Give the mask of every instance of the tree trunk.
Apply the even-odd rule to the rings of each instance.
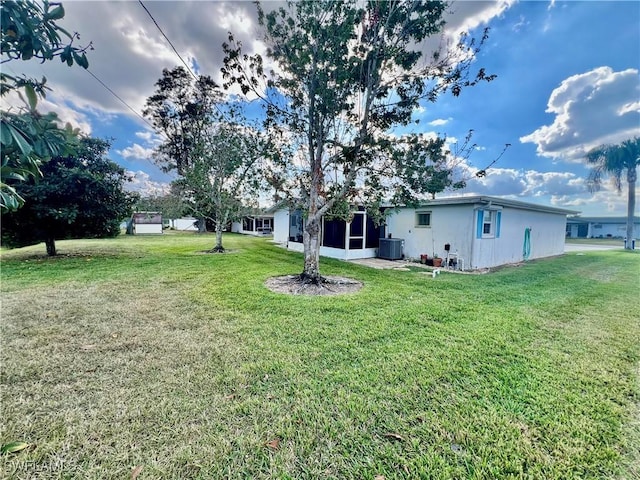
[[[305,226],[303,234],[304,256],[304,269],[299,278],[304,282],[318,284],[322,282],[322,278],[320,274],[319,265],[320,235],[320,228],[318,220],[313,220]]]
[[[46,249],[48,256],[56,256],[57,253],[56,248],[55,242],[55,238],[51,237],[48,237],[45,241]]]
[[[632,249],[634,237],[634,222],[635,200],[635,188],[637,177],[637,172],[635,167],[631,168],[628,168],[627,174],[628,186],[628,200],[627,221],[626,236],[627,240],[626,245],[626,249]]]
[[[198,221],[198,233],[202,234],[206,233],[206,220],[204,217],[200,217]]]
[[[216,243],[214,248],[213,249],[214,252],[218,252],[221,253],[225,251],[222,241],[223,228],[223,224],[221,222],[217,222],[216,225]]]

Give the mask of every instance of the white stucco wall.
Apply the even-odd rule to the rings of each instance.
[[[465,269],[475,269],[488,268],[523,261],[524,230],[531,227],[530,240],[531,250],[530,259],[559,255],[564,251],[566,215],[513,208],[495,206],[501,213],[499,237],[485,238],[476,238],[477,224],[477,211],[483,207],[471,204],[464,205],[434,205],[419,209],[403,209],[390,215],[387,220],[387,233],[391,233],[393,237],[405,239],[404,252],[406,258],[419,259],[421,254],[426,254],[430,257],[437,253],[441,258],[446,258],[445,244],[450,244],[450,253],[461,259]],[[431,211],[431,227],[416,227],[416,211]]]
[[[529,259],[542,258],[551,256],[560,255],[564,252],[566,225],[566,215],[562,214],[524,210],[506,207],[502,210],[500,238],[474,238],[474,250],[471,262],[472,268],[487,268],[510,263],[516,263],[524,260],[523,253],[525,230],[530,227],[530,254]]]
[[[134,234],[162,234],[163,232],[162,224],[134,224]]]
[[[406,258],[419,259],[421,254],[427,254],[431,258],[437,253],[441,258],[446,258],[445,244],[450,244],[450,251],[453,255],[457,251],[459,258],[463,259],[467,268],[472,248],[470,232],[475,232],[470,205],[441,205],[415,209],[402,209],[389,215],[386,220],[387,225],[386,234],[391,233],[392,237],[404,239],[404,254]],[[425,212],[431,212],[431,227],[416,226],[416,211]]]

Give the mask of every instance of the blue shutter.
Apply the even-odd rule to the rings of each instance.
[[[500,236],[501,218],[501,213],[499,210],[496,215],[496,238],[499,238]]]
[[[484,211],[482,210],[478,210],[477,221],[477,237],[478,239],[482,238],[483,230],[483,219]]]

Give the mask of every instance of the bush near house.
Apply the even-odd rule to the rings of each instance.
[[[16,453],[0,455],[0,468],[10,477],[33,477],[44,471],[51,478],[223,478],[227,479],[264,478],[522,478],[569,479],[636,478],[639,464],[638,379],[640,307],[636,301],[640,255],[625,251],[596,252],[536,261],[484,275],[443,274],[434,279],[417,268],[407,271],[381,271],[329,259],[323,262],[325,274],[352,277],[366,283],[360,293],[336,297],[295,297],[269,292],[263,284],[270,276],[297,273],[301,256],[270,245],[265,239],[228,234],[224,240],[232,254],[206,255],[212,237],[170,233],[162,237],[139,237],[59,242],[59,257],[47,258],[38,246],[2,252],[1,430],[0,444],[21,441],[30,445]]]

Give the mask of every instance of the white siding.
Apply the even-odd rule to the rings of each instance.
[[[162,224],[134,224],[134,234],[163,234]]]
[[[181,231],[198,231],[198,229],[195,225],[196,219],[194,218],[182,218],[178,219],[170,219],[170,226],[176,230]]]

